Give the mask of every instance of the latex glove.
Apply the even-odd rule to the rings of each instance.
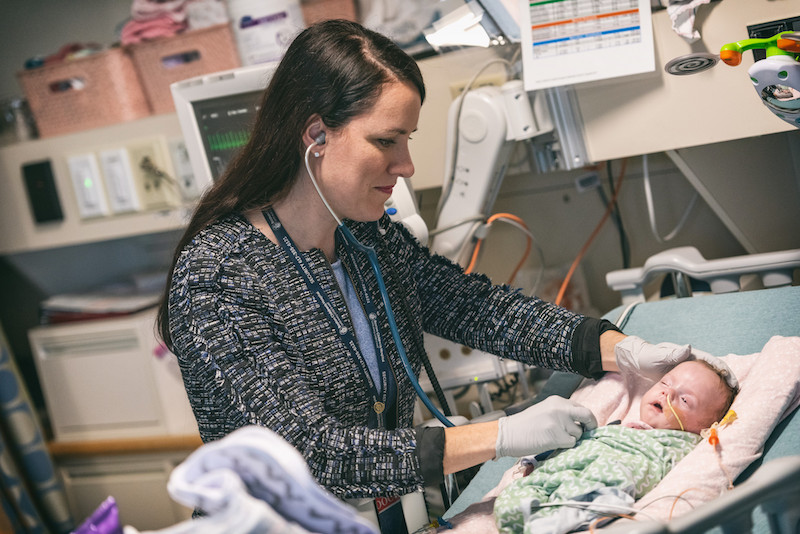
[[[705,352],[694,349],[689,345],[679,345],[672,343],[664,342],[657,344],[651,344],[636,336],[628,336],[615,345],[615,353],[616,361],[621,373],[637,374],[654,381],[658,380],[678,364],[689,360],[704,360],[721,373],[731,387],[738,388],[738,381],[733,373],[724,361]]]
[[[551,450],[572,447],[585,430],[597,428],[597,421],[589,409],[561,396],[552,396],[518,413],[500,418],[496,446],[496,458],[507,456],[518,457],[535,454]]]

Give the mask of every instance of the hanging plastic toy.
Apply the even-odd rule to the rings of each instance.
[[[748,39],[726,44],[721,49],[719,55],[704,53],[681,56],[670,61],[665,66],[666,72],[676,75],[694,74],[712,67],[720,60],[731,66],[740,65],[743,52],[754,49],[763,49],[766,53],[766,58],[756,62],[747,70],[756,91],[764,104],[773,114],[796,127],[800,127],[800,32],[787,31],[766,39]]]

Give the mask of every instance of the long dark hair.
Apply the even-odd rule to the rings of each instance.
[[[173,270],[181,252],[197,233],[229,214],[264,207],[284,197],[294,184],[303,156],[302,134],[310,117],[318,113],[326,127],[333,129],[345,126],[352,119],[368,111],[374,105],[385,83],[397,81],[409,83],[416,87],[423,102],[425,97],[424,84],[417,63],[388,38],[353,22],[341,20],[329,20],[311,26],[300,33],[288,48],[265,90],[250,139],[229,165],[224,174],[200,199],[175,252],[157,318],[157,329],[167,346],[173,350],[169,329],[168,303]]]

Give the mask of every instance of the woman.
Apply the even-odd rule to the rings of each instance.
[[[407,148],[426,93],[418,65],[387,38],[346,21],[327,21],[304,30],[290,46],[266,89],[251,139],[224,175],[201,200],[176,253],[168,293],[159,312],[159,332],[180,361],[184,381],[204,442],[220,438],[242,426],[254,424],[272,428],[301,452],[318,482],[342,498],[400,496],[441,480],[444,476],[501,455],[523,455],[573,445],[584,429],[596,425],[590,411],[565,399],[552,399],[499,421],[452,428],[412,429],[414,390],[401,365],[367,255],[345,243],[335,217],[342,218],[360,242],[375,248],[406,352],[415,372],[419,374],[423,350],[422,330],[507,358],[553,369],[571,370],[591,377],[616,368],[615,344],[626,337],[607,322],[587,318],[505,288],[494,287],[485,276],[464,275],[461,268],[423,248],[402,226],[391,223],[382,208],[399,176],[410,177],[415,171]],[[646,367],[660,364],[664,358],[686,358],[687,350],[642,345],[631,360]]]

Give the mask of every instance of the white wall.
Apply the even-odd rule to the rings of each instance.
[[[793,132],[683,150],[679,151],[703,179],[711,180],[714,195],[738,226],[745,227],[748,241],[758,252],[800,246],[800,131]],[[129,15],[131,0],[3,0],[0,21],[0,45],[4,51],[1,61],[0,95],[20,92],[14,74],[29,56],[52,53],[68,42],[94,41],[107,46],[117,39],[116,32]],[[525,218],[541,243],[548,266],[559,266],[572,260],[603,211],[596,193],[577,194],[572,183],[581,172],[546,175],[524,174],[507,178],[494,211],[509,211]],[[631,244],[633,265],[640,265],[648,255],[669,246],[692,244],[709,258],[742,253],[748,249],[705,201],[699,201],[684,231],[673,244],[659,245],[651,236],[647,226],[638,157],[629,161],[628,174],[620,201]],[[444,155],[440,147],[442,128],[441,119],[450,90],[449,84],[467,79],[478,62],[456,61],[456,69],[441,67],[442,60],[434,59],[423,67],[431,96],[426,103],[414,143],[422,147],[415,155],[418,171],[415,183],[431,187],[441,182]],[[600,312],[613,306],[616,298],[605,289],[604,272],[621,267],[618,240],[609,222],[583,263],[592,302]],[[662,228],[672,228],[695,190],[662,153],[656,153],[652,164]],[[482,267],[502,282],[509,262],[515,261],[515,236],[509,228],[498,228],[499,235],[507,234],[509,240],[490,238]],[[423,205],[435,204],[436,190],[423,192]],[[726,8],[724,1],[714,8],[716,12]],[[537,268],[536,260],[532,257],[530,268]],[[441,94],[444,101],[436,101],[434,96]],[[619,170],[620,162],[614,161],[613,167]]]
[[[492,213],[507,212],[520,216],[536,237],[544,254],[544,267],[563,276],[603,215],[605,208],[596,190],[578,193],[574,181],[590,171],[570,171],[541,175],[526,173],[509,176],[505,180]],[[697,247],[707,259],[746,254],[745,249],[701,197],[692,210],[682,231],[671,241],[665,244],[659,243],[650,231],[645,200],[640,156],[627,159],[627,168],[618,199],[624,228],[630,243],[631,266],[639,266],[652,254],[672,247],[690,245]],[[605,273],[623,267],[619,236],[615,227],[609,218],[581,262],[580,273],[584,280],[586,304],[579,311],[592,314],[602,314],[618,305],[620,296],[606,287]],[[664,153],[649,155],[650,174],[656,205],[657,226],[661,237],[673,230],[696,191]],[[511,226],[497,223],[484,243],[483,252],[477,270],[486,273],[497,283],[504,283],[524,251],[525,237]],[[528,291],[542,264],[534,251],[526,262],[525,272],[516,281]],[[423,214],[428,222],[432,221],[439,190],[421,192]],[[800,247],[800,235],[783,226],[774,230],[787,246],[776,249]],[[550,281],[550,288],[542,284],[536,294],[553,299],[557,290],[557,282]],[[607,174],[603,163],[597,172],[608,195]],[[622,160],[611,162],[615,183],[622,166]],[[800,207],[800,195],[795,193],[795,201]],[[769,225],[769,216],[764,216],[764,224]]]

